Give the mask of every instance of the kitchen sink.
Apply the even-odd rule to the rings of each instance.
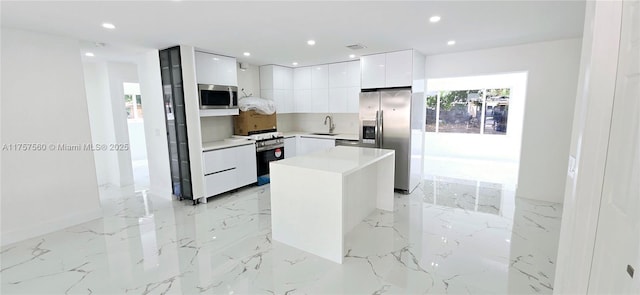
[[[331,136],[335,136],[338,134],[334,133],[312,133],[310,134],[317,135]]]

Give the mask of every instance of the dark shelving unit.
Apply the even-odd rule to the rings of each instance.
[[[159,51],[159,53],[163,91],[165,115],[169,153],[171,175],[173,192],[180,200],[187,199],[193,199],[192,184],[190,170],[190,159],[188,145],[187,125],[186,118],[182,74],[181,58],[179,45]]]

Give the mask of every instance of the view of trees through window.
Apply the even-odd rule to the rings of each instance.
[[[427,95],[426,102],[426,132],[457,133],[486,134],[506,134],[507,130],[507,125],[510,89],[508,88],[500,89],[478,89],[434,92]]]
[[[127,118],[130,119],[139,119],[143,117],[143,112],[141,100],[141,95],[125,94],[124,99],[125,97],[125,105],[127,113]],[[135,96],[135,100],[134,102],[134,98]]]

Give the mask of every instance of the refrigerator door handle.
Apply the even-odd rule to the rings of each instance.
[[[379,148],[383,148],[384,130],[383,111],[384,110],[380,110],[379,113],[379,122],[377,123],[379,131]]]
[[[377,147],[379,147],[379,138],[380,140],[379,133],[379,115],[380,111],[376,111],[376,114],[374,131],[375,137],[374,135],[375,145]]]

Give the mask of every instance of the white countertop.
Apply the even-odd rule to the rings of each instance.
[[[239,136],[222,140],[207,142],[202,142],[202,151],[204,152],[213,150],[226,148],[250,144],[254,144],[256,140],[246,139]],[[282,132],[282,137],[287,138],[298,136],[327,139],[337,139],[356,140],[360,139],[358,134],[347,134],[325,135],[315,135],[310,132],[298,131],[290,131],[288,132]]]
[[[228,138],[230,139],[218,140],[220,141],[204,142],[202,144],[202,150],[203,152],[220,149],[227,148],[244,145],[255,144],[254,140],[245,139],[241,138]]]
[[[288,132],[282,132],[282,133],[285,138],[297,136],[328,139],[337,139],[358,140],[360,135],[356,134],[340,133],[333,135],[320,135],[312,134],[312,132],[296,131],[290,131]]]
[[[339,173],[346,175],[373,163],[385,157],[394,156],[395,151],[391,150],[372,148],[338,146],[327,150],[301,156],[294,157],[278,161],[271,162],[270,165],[280,165],[294,167],[311,169],[329,172]]]

